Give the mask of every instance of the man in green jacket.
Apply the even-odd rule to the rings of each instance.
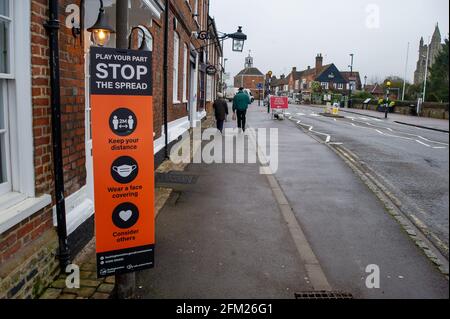
[[[250,104],[250,98],[247,93],[244,92],[244,88],[242,86],[234,98],[233,103],[233,111],[236,115],[237,116],[237,120],[238,128],[243,130],[245,133],[246,125],[246,116],[249,104]]]

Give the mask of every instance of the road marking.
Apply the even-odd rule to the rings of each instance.
[[[429,145],[420,141],[421,140],[414,140],[417,142],[428,147],[431,147],[431,145]]]
[[[331,135],[317,131],[313,130],[314,128],[313,126],[306,124],[302,124],[300,120],[297,119],[295,120],[298,120],[297,123],[299,125],[308,127],[308,131],[324,136],[326,136],[326,138],[325,143],[329,143],[331,140]]]
[[[390,134],[380,131],[381,128],[382,129],[386,129],[390,131],[391,132],[396,132],[392,130],[392,129],[384,127],[382,128],[369,123],[364,122],[364,123],[372,127],[365,127],[357,125],[353,123],[350,123],[352,126],[367,129],[372,129],[376,131],[378,133],[385,136],[398,138],[401,139],[407,140],[414,141],[424,146],[436,149],[445,149],[446,147],[437,148],[423,142],[417,139],[401,136]],[[424,140],[431,143],[449,146],[448,144],[431,140],[428,139],[421,136],[409,133],[400,132],[398,133],[416,137],[420,139]]]

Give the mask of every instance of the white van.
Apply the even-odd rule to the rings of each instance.
[[[227,88],[226,92],[225,93],[225,99],[226,99],[230,102],[232,102],[239,89],[238,88],[230,87],[232,88]]]

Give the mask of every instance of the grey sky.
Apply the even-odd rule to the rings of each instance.
[[[350,53],[355,53],[354,70],[360,71],[362,79],[367,74],[368,80],[381,79],[388,75],[398,75],[403,77],[405,68],[407,43],[410,42],[409,60],[407,77],[408,81],[413,81],[413,74],[418,57],[419,37],[424,36],[425,42],[432,35],[436,23],[439,23],[442,39],[447,38],[449,31],[449,0],[443,0],[270,0],[211,0],[211,14],[216,20],[218,30],[227,33],[235,32],[238,25],[243,25],[243,31],[249,36],[243,53],[231,52],[231,40],[225,41],[225,57],[228,58],[227,71],[233,76],[243,68],[245,57],[251,49],[257,67],[263,72],[271,70],[278,76],[282,73],[288,74],[294,66],[302,70],[309,65],[314,66],[316,53],[323,53],[325,64],[334,62],[340,70],[347,70],[350,63]],[[376,5],[379,9],[379,28],[368,28],[366,21],[373,21],[366,11],[370,5]]]

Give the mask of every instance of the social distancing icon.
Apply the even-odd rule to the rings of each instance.
[[[130,109],[126,108],[120,108],[111,113],[109,121],[110,127],[114,134],[124,137],[133,134],[137,127],[137,123],[138,121],[136,116]]]

